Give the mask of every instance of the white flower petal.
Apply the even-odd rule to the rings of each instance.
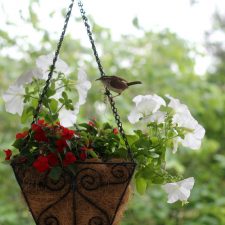
[[[198,123],[196,127],[195,128],[195,132],[194,130],[195,134],[195,137],[199,139],[202,139],[204,137],[205,133],[205,129],[203,128],[204,127],[199,124]]]
[[[51,52],[51,54],[39,56],[36,60],[36,66],[43,71],[44,75],[44,79],[48,79],[49,69],[53,62],[53,58],[54,56]],[[68,66],[64,61],[59,58],[58,57],[55,67],[55,71],[63,73],[64,75],[68,75],[70,71]]]
[[[181,104],[179,100],[172,97],[168,95],[165,96],[170,99],[170,103],[167,105],[170,107],[174,110],[174,113],[172,121],[174,125],[177,125],[182,128],[186,129],[186,131],[184,139],[180,139],[174,140],[174,148],[173,152],[175,152],[179,143],[180,143],[184,146],[196,150],[200,148],[202,140],[205,134],[205,129],[200,125],[198,123],[192,116],[187,106],[183,104]]]
[[[185,179],[181,181],[172,183],[168,183],[162,186],[162,187],[166,192],[168,195],[168,203],[173,203],[179,200],[182,201],[187,201],[190,195],[190,191],[192,190],[195,181],[193,177],[191,177],[186,179]]]
[[[179,196],[178,195],[174,195],[170,194],[169,196],[168,194],[168,199],[167,203],[173,203],[179,200]]]
[[[165,121],[166,113],[161,111],[158,111],[154,113],[150,116],[150,121],[152,122],[156,122],[158,124],[163,123]]]
[[[187,133],[184,138],[185,139],[181,141],[183,142],[181,142],[184,147],[188,147],[194,150],[198,150],[201,146],[201,140],[196,138],[193,133]]]
[[[79,69],[78,74],[78,79],[76,87],[77,90],[79,95],[79,100],[78,104],[81,105],[83,105],[86,101],[88,91],[91,87],[91,83],[87,78],[87,74],[83,71],[85,70]]]
[[[44,74],[43,74],[42,70],[41,70],[37,68],[36,68],[34,69],[33,69],[23,74],[16,80],[15,85],[21,86],[25,84],[30,83],[32,82],[33,78],[40,79],[42,79]]]
[[[136,123],[141,118],[147,117],[157,112],[162,105],[166,105],[165,101],[159,96],[154,94],[155,95],[144,95],[146,96],[139,95],[133,98],[133,103],[134,101],[136,105],[134,109],[133,109],[128,117],[128,120],[132,123]]]
[[[181,104],[179,99],[176,99],[171,96],[167,94],[165,96],[170,99],[170,101],[168,105],[170,107],[174,110],[175,110],[176,113],[181,112],[189,111],[187,106],[185,104]]]
[[[178,148],[180,142],[181,144],[182,140],[180,137],[175,137],[177,138],[173,138],[173,148],[172,152],[175,153],[176,153]]]
[[[187,189],[187,190],[191,190],[193,188],[195,181],[194,177],[190,177],[185,179],[182,181],[177,182],[180,184],[181,182],[182,186],[183,187]]]
[[[132,112],[128,115],[128,119],[131,124],[133,124],[137,123],[142,116],[143,115],[135,110],[137,109],[133,109],[133,111],[130,111]]]
[[[78,107],[76,108],[72,111],[71,110],[67,110],[64,108],[59,111],[59,116],[60,124],[65,127],[69,127],[73,126],[76,122],[78,113],[79,113],[79,109]]]
[[[23,87],[15,85],[11,85],[8,89],[3,95],[3,99],[5,103],[5,105],[6,111],[11,113],[14,114],[18,113],[20,116],[22,115],[24,103],[23,102],[23,96],[25,93],[25,91]]]
[[[194,150],[196,150],[200,149],[202,140],[205,134],[205,130],[201,125],[197,124],[194,129],[195,130],[186,133],[184,138],[181,142],[183,146],[188,147]]]

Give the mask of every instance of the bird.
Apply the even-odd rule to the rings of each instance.
[[[130,86],[138,84],[142,84],[142,82],[141,81],[137,81],[129,82],[122,78],[117,76],[109,76],[105,75],[101,77],[95,80],[97,81],[101,81],[105,87],[112,91],[117,93],[119,95],[114,96],[114,97],[118,96],[125,90]]]

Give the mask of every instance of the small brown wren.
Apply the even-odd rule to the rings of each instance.
[[[138,81],[129,82],[122,78],[117,76],[103,76],[99,78],[95,81],[100,80],[103,84],[104,86],[110,90],[115,92],[119,94],[113,97],[115,97],[119,95],[131,85],[142,84],[142,82]]]

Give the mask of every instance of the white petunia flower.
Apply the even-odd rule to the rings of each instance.
[[[187,106],[181,103],[180,102],[179,100],[172,97],[168,95],[165,96],[170,99],[170,103],[167,105],[170,107],[174,110],[174,113],[172,121],[174,125],[179,125],[177,126],[186,129],[186,131],[184,139],[179,138],[175,138],[173,141],[174,147],[173,152],[176,152],[179,143],[180,143],[184,146],[196,150],[200,148],[202,140],[205,134],[205,130],[202,126],[198,124],[197,120],[194,119],[189,110]]]
[[[180,143],[182,143],[182,139],[180,137],[177,137],[173,138],[173,148],[172,152],[175,153],[176,153]]]
[[[60,124],[65,127],[69,127],[73,126],[76,122],[78,113],[79,113],[79,105],[77,105],[77,106],[73,111],[69,110],[67,110],[64,108],[59,111],[59,116]]]
[[[149,117],[150,122],[156,122],[158,124],[163,123],[165,121],[166,113],[161,111],[158,111],[154,113]]]
[[[150,116],[157,112],[162,105],[165,106],[166,104],[164,100],[159,96],[154,94],[155,95],[144,95],[146,96],[139,95],[134,98],[133,101],[136,105],[134,109],[131,112],[128,117],[128,120],[133,124],[137,122],[142,118]]]
[[[54,56],[51,52],[51,54],[40,56],[36,59],[36,66],[43,71],[44,75],[43,79],[47,79],[48,77],[50,66],[51,66],[53,62],[53,58]],[[68,75],[70,71],[69,72],[69,67],[64,61],[59,58],[58,58],[56,63],[55,66],[55,71],[63,73],[63,74]]]
[[[166,95],[166,97],[170,99],[170,101],[168,105],[168,107],[172,108],[174,112],[173,120],[172,121],[175,126],[176,124],[180,127],[183,127],[192,129],[192,128],[196,125],[192,123],[194,122],[195,124],[195,120],[192,116],[188,108],[185,104],[180,103],[180,101],[179,100],[174,98],[169,95]]]
[[[190,195],[190,191],[191,191],[194,185],[195,179],[194,181],[194,177],[189,177],[191,178],[187,178],[178,182],[170,183],[168,183],[162,186],[162,187],[166,192],[168,195],[168,203],[173,203],[179,200],[182,201],[187,201]]]
[[[5,103],[5,107],[7,112],[14,114],[18,113],[21,117],[23,110],[24,103],[23,101],[23,97],[25,93],[25,91],[23,87],[15,85],[11,85],[8,89],[3,95],[3,99]]]
[[[201,143],[203,138],[205,134],[205,130],[201,125],[197,124],[195,125],[197,126],[195,126],[193,131],[191,132],[187,132],[185,135],[184,140],[181,141],[183,142],[181,142],[183,146],[188,147],[194,150],[198,150],[201,146]]]
[[[78,78],[76,86],[76,88],[78,92],[79,96],[79,100],[78,104],[81,105],[83,105],[86,101],[87,93],[88,91],[91,87],[91,83],[87,78],[87,74],[81,69],[79,69],[78,74]]]
[[[23,74],[16,80],[15,85],[21,86],[25,84],[30,83],[32,82],[33,78],[40,79],[42,79],[44,74],[43,74],[42,70],[41,70],[37,68],[36,68],[34,69],[33,69]]]

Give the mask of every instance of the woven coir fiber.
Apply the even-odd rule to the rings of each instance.
[[[91,164],[91,167],[84,165],[79,165],[79,171],[77,177],[77,192],[78,218],[77,217],[78,224],[88,224],[91,218],[95,218],[93,220],[93,224],[102,224],[111,225],[115,217],[113,225],[117,225],[121,219],[127,202],[129,198],[130,193],[130,189],[126,188],[129,186],[129,178],[132,168],[123,164],[122,165],[123,161],[116,159],[110,161],[116,164]],[[115,216],[116,211],[117,213],[116,219]]]
[[[127,164],[121,160],[114,159],[108,163],[104,163],[99,160],[91,159],[84,162],[76,162],[76,168],[74,172],[75,176],[65,171],[57,183],[47,177],[47,173],[39,173],[33,168],[29,168],[25,170],[20,169],[18,166],[13,166],[18,181],[22,189],[25,198],[35,220],[38,225],[50,224],[69,225],[93,225],[97,224],[108,225],[118,225],[122,217],[127,202],[131,193],[129,186],[130,179],[133,172],[134,166],[131,164]]]

